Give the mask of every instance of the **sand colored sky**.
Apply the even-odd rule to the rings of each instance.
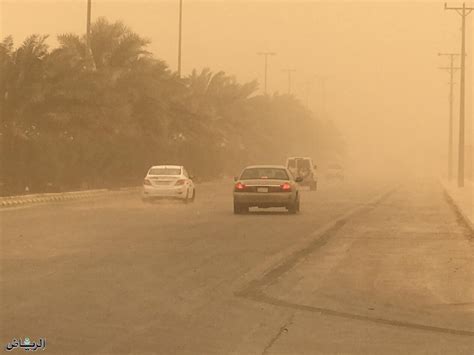
[[[460,16],[453,12],[443,10],[443,2],[425,1],[194,1],[184,0],[183,55],[183,71],[185,75],[195,68],[210,67],[213,71],[223,70],[243,81],[257,79],[263,84],[263,58],[255,54],[260,51],[273,51],[278,54],[269,60],[269,91],[287,92],[287,76],[283,69],[294,68],[292,92],[320,116],[325,107],[327,116],[337,122],[344,134],[354,157],[402,166],[413,167],[421,163],[435,163],[446,155],[447,138],[448,86],[448,74],[437,68],[448,64],[448,59],[436,56],[438,52],[460,51]],[[112,20],[122,20],[134,30],[152,41],[150,48],[154,55],[165,60],[174,71],[177,67],[178,1],[119,1],[93,0],[93,19],[103,15]],[[86,1],[1,1],[1,36],[12,34],[18,44],[30,33],[51,34],[50,45],[55,46],[55,34],[70,32],[81,33],[85,31]],[[469,56],[467,75],[468,132],[472,132],[472,60],[474,56]],[[472,26],[473,13],[468,22],[468,54],[472,51],[474,40]],[[315,76],[326,76],[326,90],[323,96],[321,81]]]

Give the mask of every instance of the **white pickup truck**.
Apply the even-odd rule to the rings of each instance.
[[[309,186],[310,190],[317,190],[317,184],[318,180],[316,171],[317,167],[313,163],[312,159],[309,157],[288,157],[286,165],[288,169],[295,177],[300,177],[304,179],[299,185],[305,186]]]

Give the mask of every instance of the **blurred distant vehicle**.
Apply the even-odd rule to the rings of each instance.
[[[290,172],[283,166],[269,165],[247,166],[242,172],[239,177],[235,177],[235,183],[233,196],[234,198],[234,214],[248,213],[250,207],[268,208],[273,207],[285,207],[291,215],[299,212],[300,206],[300,196],[298,188],[298,182],[302,182],[302,178],[294,178]]]
[[[317,190],[317,178],[316,165],[313,165],[312,159],[308,157],[289,157],[287,161],[286,165],[289,171],[296,177],[301,177],[302,179],[301,186],[309,186],[311,190]]]
[[[341,164],[335,163],[333,163],[328,165],[327,170],[325,175],[328,180],[338,180],[343,181],[345,176],[344,170]]]
[[[153,199],[164,198],[171,198],[183,200],[185,202],[190,202],[194,201],[196,195],[195,186],[191,177],[183,166],[171,165],[159,165],[150,168],[144,180],[143,187],[143,193],[142,198],[145,202]]]

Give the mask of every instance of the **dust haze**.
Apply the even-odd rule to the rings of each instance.
[[[441,2],[423,1],[333,1],[186,1],[183,14],[183,75],[189,75],[193,69],[211,68],[214,72],[222,70],[243,82],[259,80],[258,94],[262,94],[264,75],[263,57],[256,56],[256,52],[271,51],[276,53],[268,62],[268,92],[284,94],[288,92],[288,79],[284,69],[291,68],[297,70],[292,74],[291,93],[309,108],[318,119],[333,121],[340,131],[347,146],[345,164],[361,172],[427,174],[446,174],[449,74],[437,68],[448,65],[448,58],[436,56],[438,52],[455,52],[460,50],[459,17],[455,14],[446,14]],[[177,63],[177,3],[172,1],[122,2],[94,0],[92,18],[106,17],[110,21],[121,20],[134,31],[150,40],[149,49],[156,58],[162,59],[175,71]],[[12,35],[18,45],[31,33],[49,34],[48,45],[57,46],[55,35],[63,33],[84,33],[85,8],[82,1],[1,1],[1,36]],[[468,56],[467,65],[467,162],[472,161],[472,56]],[[472,49],[472,18],[468,18],[468,39],[467,53]],[[468,164],[468,172],[472,175],[472,164]]]
[[[467,2],[465,30],[465,140],[462,144],[461,45],[461,1],[439,1],[147,0],[0,0],[0,348],[7,350],[46,350],[44,354],[389,354],[474,354],[474,126],[473,122],[474,2]]]

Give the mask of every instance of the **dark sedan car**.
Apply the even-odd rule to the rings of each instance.
[[[298,212],[300,207],[300,196],[298,187],[298,183],[302,178],[294,178],[285,166],[271,165],[257,165],[247,167],[243,170],[239,177],[235,177],[234,193],[233,191],[234,201],[234,213],[239,214],[248,212],[250,207],[268,208],[273,207],[285,207],[289,213],[294,214]]]

